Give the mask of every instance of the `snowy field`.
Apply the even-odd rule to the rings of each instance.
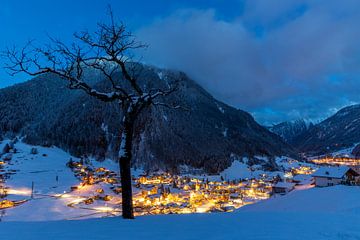
[[[3,171],[14,172],[4,184],[13,190],[8,197],[18,200],[30,198],[32,181],[34,183],[35,197],[22,205],[1,212],[0,239],[49,239],[53,240],[60,239],[144,239],[148,238],[157,239],[281,239],[360,239],[360,187],[352,187],[340,186],[325,188],[314,188],[302,191],[296,190],[284,196],[277,196],[265,201],[243,207],[232,213],[224,213],[144,216],[131,220],[125,221],[119,217],[105,218],[107,214],[89,209],[74,209],[67,206],[67,198],[55,197],[69,191],[70,186],[76,185],[80,182],[74,176],[73,172],[65,165],[71,156],[60,149],[37,147],[39,154],[30,154],[31,146],[19,142],[16,143],[17,153],[12,155],[12,160],[4,167]],[[223,178],[232,178],[239,174],[243,177],[252,176],[261,172],[249,172],[244,163],[236,162],[233,166],[222,173]],[[104,162],[107,168],[116,170],[117,165],[111,162]],[[0,145],[1,150],[7,141],[3,141]]]
[[[126,221],[119,218],[110,218],[76,221],[22,222],[4,222],[0,224],[1,235],[7,239],[50,239],[54,240],[59,239],[153,239],[259,239],[325,239],[360,239],[360,201],[360,188],[339,186],[329,188],[313,189],[306,191],[297,191],[285,196],[250,205],[234,213],[175,215],[153,216],[140,217],[134,220]]]
[[[104,217],[108,215],[106,212],[93,210],[94,209],[75,208],[67,207],[68,203],[81,198],[84,191],[79,193],[75,192],[69,195],[70,187],[78,185],[79,181],[74,174],[66,165],[71,157],[69,154],[55,147],[50,148],[36,147],[38,154],[30,154],[31,150],[34,147],[20,142],[15,143],[16,154],[10,153],[12,159],[3,167],[2,171],[15,173],[5,180],[5,186],[9,188],[9,195],[5,198],[13,201],[20,200],[27,200],[27,202],[14,208],[6,209],[0,212],[0,217],[1,221],[40,221],[67,220]],[[108,161],[102,164],[111,169],[116,169],[118,165],[111,161]],[[0,149],[2,149],[8,141],[4,141],[0,145]],[[33,198],[31,198],[32,186],[34,190]],[[72,159],[77,160],[73,156]]]

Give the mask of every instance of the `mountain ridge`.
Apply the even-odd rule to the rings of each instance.
[[[142,72],[139,77],[139,81],[147,88],[163,86],[174,79],[181,79],[179,90],[166,100],[172,103],[178,103],[189,108],[189,111],[172,110],[158,107],[149,108],[139,116],[134,133],[134,166],[144,167],[148,169],[162,169],[177,171],[182,164],[197,168],[202,168],[211,173],[219,172],[230,165],[233,157],[263,155],[271,157],[283,155],[291,155],[295,156],[295,152],[291,146],[283,142],[281,138],[259,125],[249,113],[229,106],[215,99],[194,81],[181,72],[160,69],[149,66],[143,66]],[[31,144],[46,145],[54,145],[66,150],[77,156],[85,154],[100,157],[114,157],[119,144],[121,111],[115,103],[102,103],[80,91],[66,89],[65,81],[50,75],[44,75],[26,82],[6,88],[0,90],[0,96],[3,100],[0,104],[0,131],[4,134],[19,134],[24,137],[24,141]],[[89,72],[87,75],[91,84],[105,90],[108,86],[104,78],[96,72]]]
[[[291,145],[297,137],[301,135],[313,126],[312,122],[305,121],[304,119],[295,119],[297,120],[282,122],[274,125],[268,128],[270,131],[278,135],[284,139],[285,141]]]
[[[360,134],[358,134],[360,130],[360,104],[356,104],[345,107],[341,109],[333,115],[319,123],[315,125],[307,131],[297,137],[294,141],[294,146],[301,151],[311,154],[322,154],[327,153],[345,148],[350,147],[359,142],[360,142]]]

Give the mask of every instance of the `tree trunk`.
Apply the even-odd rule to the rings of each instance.
[[[120,147],[119,152],[119,159],[120,171],[122,190],[122,215],[124,219],[134,219],[133,207],[132,196],[132,184],[131,171],[132,149],[132,140],[133,134],[134,122],[131,117],[131,115],[125,112],[123,123],[123,130],[122,134]]]

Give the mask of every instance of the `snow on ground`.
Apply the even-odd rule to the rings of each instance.
[[[87,195],[85,191],[68,194],[63,194],[70,192],[70,187],[75,186],[79,184],[79,180],[75,178],[74,174],[66,165],[70,158],[77,159],[60,149],[55,147],[49,148],[36,146],[39,154],[30,154],[31,150],[34,146],[25,144],[19,141],[14,145],[18,152],[13,154],[10,163],[5,166],[5,171],[17,171],[8,178],[5,182],[5,186],[9,188],[11,194],[5,199],[14,200],[28,200],[27,202],[17,207],[3,210],[0,214],[1,221],[46,221],[70,219],[93,218],[107,216],[108,213],[90,209],[76,208],[67,207],[68,203],[82,198],[82,194]],[[103,162],[92,161],[95,167],[104,166],[110,169],[118,170],[118,165],[112,161],[108,160]],[[34,183],[34,197],[31,199],[32,183]],[[10,141],[4,141],[0,145],[0,151],[5,144]]]
[[[24,204],[12,209],[5,210],[0,225],[0,239],[33,239],[40,240],[75,239],[79,240],[106,239],[182,239],[277,239],[360,239],[360,187],[339,186],[324,188],[314,188],[304,191],[296,190],[284,196],[277,196],[265,201],[243,207],[232,213],[145,216],[132,220],[124,220],[118,217],[108,218],[98,218],[107,215],[94,215],[95,219],[80,220],[82,215],[92,214],[92,210],[71,208],[66,205],[66,199],[53,197],[52,196],[68,191],[70,186],[78,184],[78,180],[74,176],[70,169],[64,166],[71,156],[58,148],[46,148],[38,147],[39,154],[33,155],[29,154],[32,147],[20,142],[15,145],[19,152],[13,155],[11,165],[6,165],[6,170],[19,170],[5,182],[10,188],[18,191],[13,197],[30,199],[31,182],[35,183],[35,198]],[[222,173],[226,178],[246,178],[253,177],[254,172],[243,163],[235,161],[233,165]],[[106,161],[101,163],[93,162],[98,166],[105,166],[109,169],[117,170],[117,163]],[[0,144],[1,149],[7,141]],[[77,219],[71,221],[64,219]]]
[[[355,145],[349,148],[343,149],[332,153],[331,155],[334,156],[342,156],[349,157],[353,155],[351,154],[353,150],[357,144],[353,144]]]
[[[352,147],[342,149],[331,153],[315,156],[308,157],[308,161],[309,160],[320,158],[327,156],[338,157],[354,157],[352,153],[352,152],[357,145],[360,144],[360,143],[354,143]]]
[[[238,180],[245,179],[259,178],[265,173],[269,176],[283,175],[283,173],[281,172],[266,172],[262,170],[256,170],[256,166],[252,166],[252,168],[249,167],[244,161],[247,162],[246,158],[245,157],[243,161],[236,160],[234,160],[232,164],[227,168],[221,172],[217,175],[195,174],[182,174],[190,177],[201,178],[206,178],[210,181],[221,181],[221,177],[226,181]],[[263,168],[260,165],[259,168]]]
[[[287,213],[292,212],[296,213],[297,212],[327,213],[346,214],[360,214],[360,187],[356,186],[349,186],[337,185],[339,186],[320,188],[312,188],[305,191],[293,191],[284,196],[280,195],[276,195],[268,200],[243,207],[238,211],[247,212],[282,212]]]
[[[50,239],[54,240],[61,239],[93,240],[98,239],[168,239],[176,240],[191,239],[245,239],[274,239],[278,240],[297,239],[315,239],[320,240],[331,239],[360,239],[360,231],[359,227],[360,219],[359,213],[360,209],[360,189],[356,187],[337,186],[326,188],[315,188],[308,191],[297,191],[285,196],[247,206],[234,213],[172,215],[139,217],[136,219],[127,221],[120,218],[113,218],[73,221],[35,222],[30,223],[12,222],[5,222],[0,224],[0,232],[7,240],[18,239]]]
[[[250,167],[246,164],[249,160],[247,158],[243,158],[242,161],[238,160],[233,161],[232,165],[219,174],[226,180],[250,179],[253,178],[261,178],[264,174],[270,177],[274,177],[278,175],[281,177],[284,177],[285,172],[282,171],[275,171],[271,172],[262,170],[264,166],[258,165],[254,165]],[[278,166],[283,168],[286,171],[291,171],[292,169],[296,169],[302,167],[311,167],[317,169],[315,165],[310,163],[300,162],[296,160],[285,157],[277,157],[275,160]],[[258,156],[256,158],[261,160],[268,163],[269,159],[266,157]]]
[[[13,154],[13,158],[10,163],[14,164],[9,166],[10,169],[18,170],[19,171],[6,181],[6,185],[15,188],[31,188],[32,182],[34,182],[35,190],[39,188],[39,192],[44,194],[55,191],[65,191],[68,187],[77,182],[77,181],[72,172],[66,167],[66,163],[70,158],[72,156],[57,148],[51,148],[37,147],[39,153],[35,155],[30,154],[32,146],[20,142],[15,145],[19,153]]]
[[[266,172],[262,170],[257,170],[257,168],[255,165],[250,168],[248,165],[241,161],[237,160],[235,160],[230,167],[229,167],[220,173],[220,177],[221,175],[225,181],[231,180],[248,179],[257,178],[261,178],[262,175],[265,174],[273,176],[274,175],[275,176],[278,174],[282,175],[284,173],[278,172]],[[263,168],[261,167],[263,166],[258,166],[259,169]]]
[[[277,157],[275,160],[277,165],[283,168],[288,171],[292,169],[293,168],[306,167],[304,166],[315,168],[316,170],[317,166],[311,163],[306,162],[302,162],[297,160],[286,157]]]
[[[224,170],[220,175],[226,180],[232,180],[241,178],[242,179],[251,178],[253,177],[253,173],[246,164],[241,162],[237,160],[235,160],[230,167]]]

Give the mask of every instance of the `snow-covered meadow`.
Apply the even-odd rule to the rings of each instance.
[[[359,227],[360,219],[360,204],[358,200],[360,196],[360,189],[356,187],[337,186],[323,189],[316,188],[306,191],[296,191],[286,195],[245,207],[233,213],[174,215],[150,216],[139,217],[134,220],[124,220],[120,218],[109,218],[75,221],[17,222],[4,222],[0,224],[1,235],[9,240],[16,239],[35,239],[39,240],[46,239],[85,239],[89,240],[96,239],[144,239],[148,238],[155,239],[234,239],[278,239],[282,240],[295,239],[360,239],[360,231]]]
[[[33,147],[18,141],[15,146],[18,153],[12,155],[12,159],[2,170],[15,173],[5,180],[5,185],[11,189],[9,197],[16,200],[23,199],[30,199],[32,183],[34,183],[34,198],[23,204],[13,208],[3,210],[1,215],[0,232],[4,239],[115,239],[119,238],[136,239],[150,238],[155,239],[313,239],[360,239],[360,230],[357,226],[360,222],[360,187],[337,186],[326,188],[313,188],[302,191],[298,189],[284,196],[277,195],[267,200],[243,207],[232,213],[215,213],[172,215],[142,216],[130,221],[115,217],[103,218],[109,215],[105,212],[95,211],[90,208],[73,208],[66,206],[71,199],[64,197],[58,197],[80,182],[66,165],[71,156],[59,148],[51,148],[37,147],[38,154],[30,154]],[[243,162],[235,161],[233,165],[219,175],[226,179],[255,177],[267,172],[255,169],[251,170]],[[279,158],[277,163],[287,169],[299,166],[303,164],[289,162]],[[109,160],[99,164],[115,171],[118,166]],[[3,141],[0,146],[1,149],[9,141]],[[77,198],[82,196],[74,194],[70,198]]]
[[[3,171],[12,173],[8,179],[6,179],[4,185],[9,189],[7,199],[12,200],[27,200],[27,202],[16,207],[3,210],[1,217],[1,221],[41,221],[64,220],[77,219],[107,216],[106,212],[80,208],[71,208],[67,206],[68,203],[77,199],[81,199],[81,193],[69,195],[71,186],[79,185],[79,180],[75,177],[73,173],[66,165],[70,158],[76,159],[60,149],[53,147],[49,148],[36,146],[38,154],[31,154],[31,150],[34,146],[27,145],[20,141],[15,144],[16,154],[10,153],[12,159],[4,166]],[[116,163],[107,161],[101,164],[111,168],[116,169]],[[3,141],[0,146],[1,150],[9,141]],[[30,195],[33,190],[33,197]]]

